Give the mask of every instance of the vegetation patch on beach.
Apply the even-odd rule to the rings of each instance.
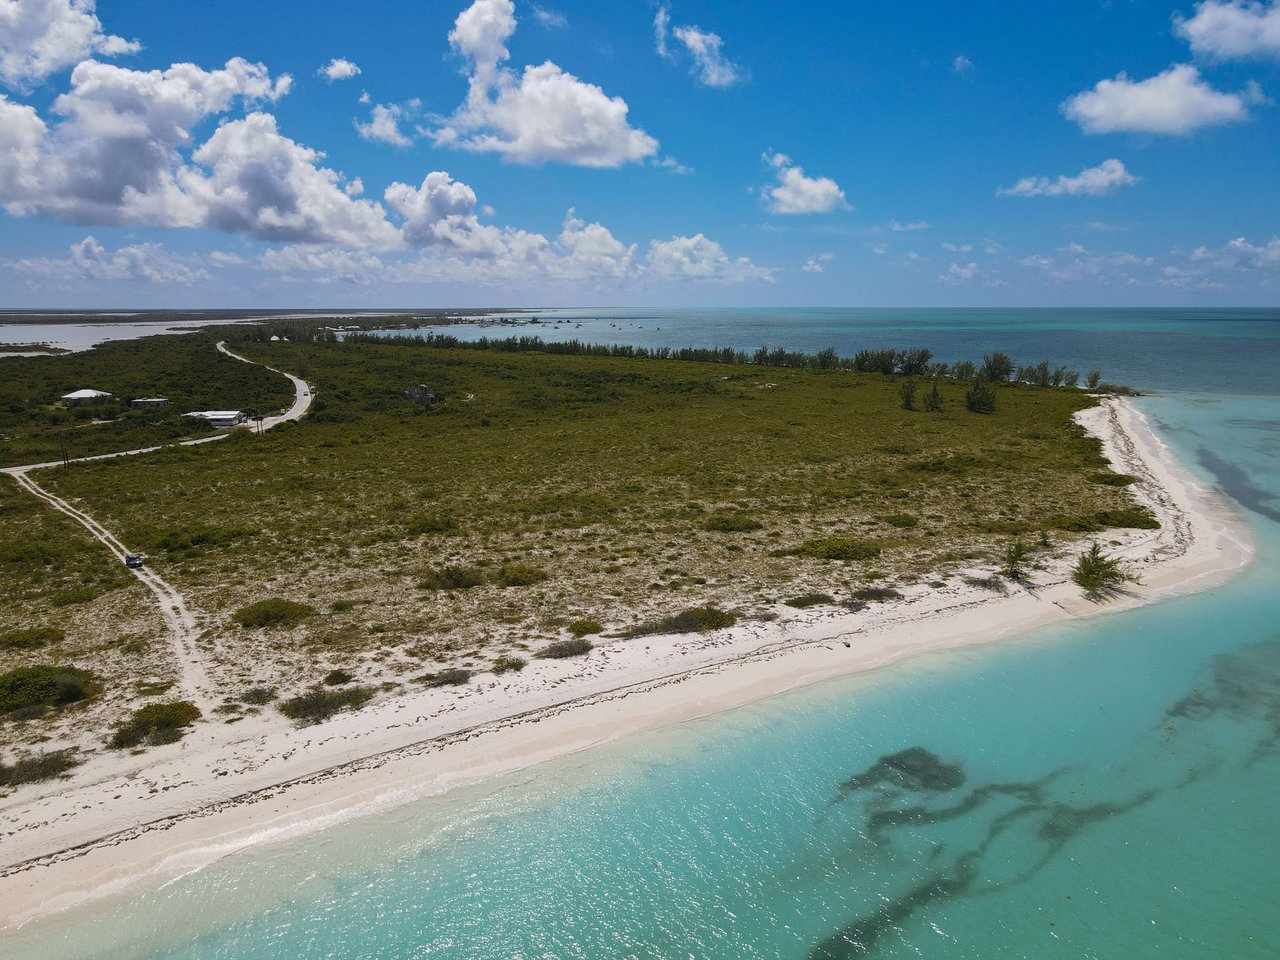
[[[0,760],[0,787],[11,788],[25,784],[57,778],[70,771],[83,762],[75,750],[67,749],[48,752],[32,753],[20,756],[11,762]]]
[[[319,723],[344,710],[360,708],[372,698],[373,690],[362,686],[346,686],[335,688],[316,686],[294,697],[279,703],[278,708],[283,715],[303,725]]]
[[[118,749],[133,748],[144,745],[156,746],[180,741],[187,728],[201,718],[201,711],[188,700],[147,705],[133,712],[130,718],[115,731],[109,742],[110,747]]]

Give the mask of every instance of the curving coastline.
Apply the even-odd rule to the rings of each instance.
[[[20,794],[0,806],[4,866],[0,878],[0,924],[7,926],[138,885],[164,881],[249,846],[322,828],[330,823],[572,752],[634,732],[724,710],[806,683],[881,666],[924,652],[1014,636],[1053,621],[1127,608],[1219,584],[1253,554],[1246,529],[1225,503],[1177,464],[1132,404],[1111,400],[1081,416],[1118,468],[1137,477],[1136,492],[1161,518],[1161,530],[1126,533],[1118,552],[1140,569],[1144,583],[1104,608],[1085,601],[1066,579],[1066,557],[1038,576],[1034,588],[1001,598],[972,587],[910,591],[903,601],[854,614],[800,616],[784,625],[753,623],[710,637],[673,637],[614,643],[580,664],[538,663],[513,680],[494,679],[467,691],[423,691],[306,730],[242,730],[237,742],[194,740],[161,760],[145,760],[130,771],[112,770],[64,793]]]

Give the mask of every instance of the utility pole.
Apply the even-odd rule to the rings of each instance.
[[[64,467],[69,467],[69,459],[65,437],[61,437],[62,457]]]

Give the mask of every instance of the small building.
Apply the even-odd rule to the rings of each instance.
[[[129,401],[129,406],[134,409],[154,409],[165,408],[170,405],[170,401],[166,398],[138,398]]]
[[[70,406],[104,400],[113,399],[113,395],[107,392],[91,389],[82,389],[62,396],[61,400],[64,405]]]
[[[243,411],[198,411],[185,414],[185,416],[200,418],[206,420],[215,428],[233,427],[245,423],[248,419]]]

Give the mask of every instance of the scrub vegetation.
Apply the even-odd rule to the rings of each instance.
[[[1097,401],[1080,389],[1023,383],[1001,362],[939,365],[924,351],[865,351],[852,358],[771,351],[651,351],[542,344],[532,338],[470,346],[452,340],[307,339],[291,327],[291,342],[268,342],[267,330],[229,328],[33,360],[43,398],[74,387],[176,395],[181,381],[222,376],[214,339],[253,359],[305,376],[316,390],[311,414],[262,435],[243,430],[224,442],[42,471],[39,482],[89,511],[184,594],[201,619],[200,646],[226,690],[276,689],[283,714],[304,723],[364,704],[379,690],[415,689],[424,678],[516,670],[533,657],[581,656],[595,639],[723,629],[743,619],[777,615],[789,597],[799,607],[834,602],[855,608],[902,584],[1006,567],[1010,541],[1037,542],[1043,531],[1061,531],[1064,541],[1108,527],[1154,523],[1109,476],[1100,445],[1070,418]],[[102,736],[177,677],[151,597],[84,530],[0,477],[0,668],[91,662],[105,693],[81,707]],[[251,407],[258,372],[275,408],[288,402],[288,386],[278,375],[229,360],[247,392],[225,406]],[[112,421],[81,426],[83,451],[135,445]],[[19,440],[0,446],[9,462],[26,461],[46,429],[25,413]],[[135,391],[107,375],[118,366],[174,376],[155,390]],[[975,414],[965,402],[977,381],[995,396],[994,407]],[[5,723],[0,746],[31,747],[28,735]],[[359,683],[317,683],[336,669],[361,678]],[[922,386],[905,410],[901,387],[907,376]]]
[[[0,466],[45,462],[160,444],[215,432],[204,422],[182,416],[193,410],[224,409],[273,412],[288,406],[293,399],[293,387],[279,375],[215,352],[208,336],[165,336],[104,343],[92,350],[49,357],[5,357],[0,386]],[[80,389],[101,390],[114,398],[64,408],[59,398]],[[170,407],[147,410],[130,409],[127,400],[160,396],[170,400]]]

